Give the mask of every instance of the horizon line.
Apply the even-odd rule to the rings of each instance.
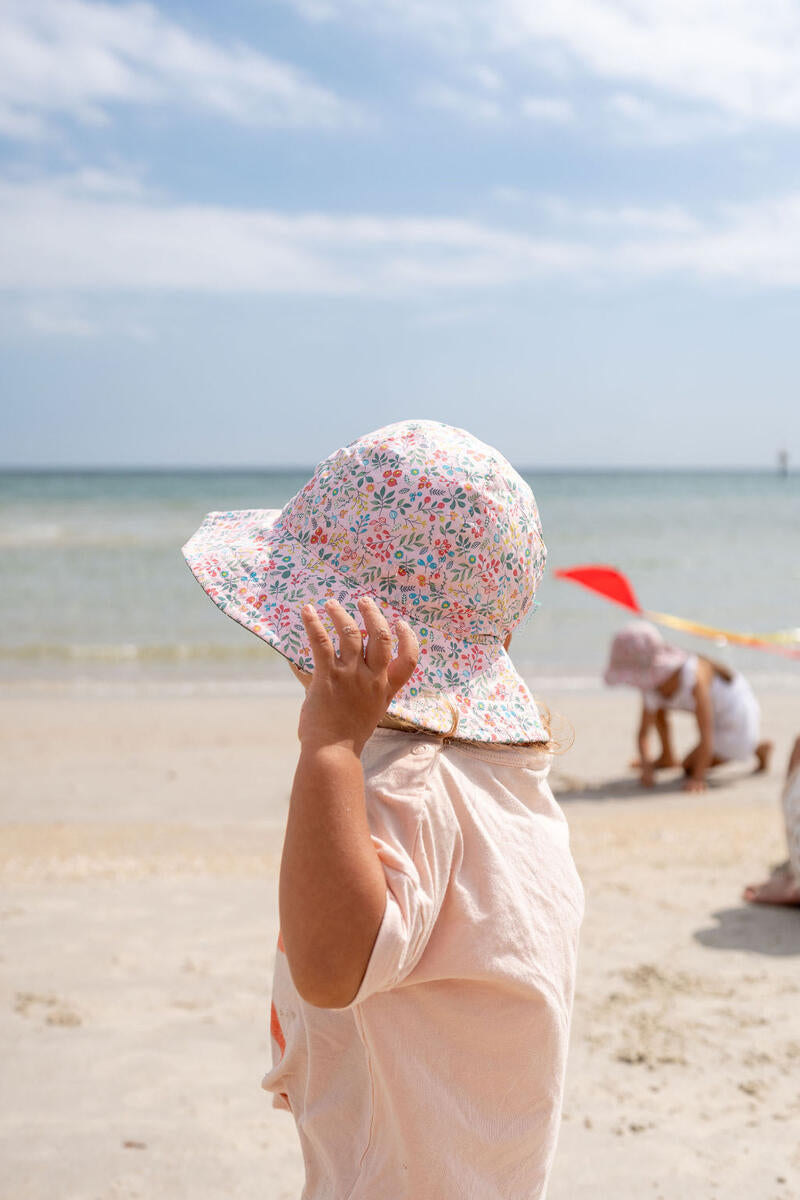
[[[195,463],[120,464],[115,463],[60,464],[56,463],[0,463],[0,473],[43,473],[85,474],[96,473],[135,473],[144,474],[200,472],[214,474],[242,473],[247,474],[270,472],[313,474],[316,465],[312,463],[223,464]],[[778,464],[751,463],[713,464],[702,463],[666,464],[578,464],[538,465],[534,464],[514,465],[519,474],[551,474],[573,472],[613,473],[636,472],[686,472],[699,471],[716,473],[747,472],[780,475],[800,474],[800,466],[794,467],[789,463],[784,471]]]

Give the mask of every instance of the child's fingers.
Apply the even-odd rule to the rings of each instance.
[[[335,627],[339,642],[339,657],[344,662],[350,662],[363,656],[363,643],[360,630],[349,613],[338,601],[332,599],[326,602],[325,608]]]
[[[419,647],[417,639],[411,628],[405,621],[401,620],[397,624],[396,630],[398,645],[397,654],[388,665],[387,676],[392,696],[408,682],[416,667],[419,655]]]
[[[335,660],[335,652],[331,641],[320,618],[312,604],[306,604],[301,611],[301,616],[311,648],[315,670],[328,671],[332,668]]]
[[[376,671],[382,671],[386,669],[392,657],[392,636],[388,624],[374,601],[367,597],[362,597],[357,603],[365,624],[368,637],[365,659],[369,668]]]

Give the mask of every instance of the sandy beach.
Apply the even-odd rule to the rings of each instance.
[[[0,795],[2,799],[2,944],[0,1018],[3,1057],[2,1148],[4,1200],[250,1199],[297,1200],[303,1173],[292,1121],[272,1108],[259,1085],[268,1054],[266,1017],[277,922],[277,869],[293,756],[298,697],[90,694],[54,686],[0,698]],[[659,1200],[790,1200],[800,1194],[800,911],[746,908],[740,890],[784,855],[778,800],[783,766],[800,718],[792,692],[761,694],[765,729],[777,744],[773,767],[766,776],[726,767],[703,797],[686,796],[672,772],[653,793],[643,793],[628,769],[636,700],[632,694],[549,692],[545,699],[575,727],[575,746],[554,762],[553,786],[564,805],[587,900],[564,1120],[549,1200],[618,1197]]]

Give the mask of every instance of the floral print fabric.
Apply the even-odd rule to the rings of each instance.
[[[380,429],[337,451],[319,465],[312,479],[282,509],[211,513],[182,551],[193,573],[216,605],[306,671],[313,665],[300,615],[302,604],[336,598],[357,616],[353,600],[366,593],[377,601],[391,625],[402,615],[411,625],[420,643],[420,661],[411,681],[393,700],[389,713],[436,732],[452,732],[457,719],[457,736],[482,741],[512,742],[548,740],[535,704],[504,650],[502,641],[530,611],[547,556],[532,490],[498,452],[462,430],[430,421],[406,421]]]

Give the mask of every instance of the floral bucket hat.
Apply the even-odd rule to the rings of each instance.
[[[379,429],[334,452],[318,466],[311,480],[281,509],[210,513],[182,550],[191,571],[217,606],[306,672],[314,667],[301,616],[302,605],[336,599],[358,619],[355,601],[366,594],[378,603],[391,627],[402,616],[415,632],[421,650],[418,665],[408,684],[393,699],[388,713],[427,730],[485,742],[543,742],[549,738],[531,694],[502,645],[531,609],[547,555],[533,492],[501,454],[463,430],[428,420],[408,420]],[[332,634],[333,628],[324,611],[321,616]]]
[[[684,651],[665,642],[658,629],[650,622],[639,620],[628,624],[613,639],[608,666],[604,674],[604,680],[609,686],[630,685],[645,691],[656,689],[686,662],[688,655]]]

